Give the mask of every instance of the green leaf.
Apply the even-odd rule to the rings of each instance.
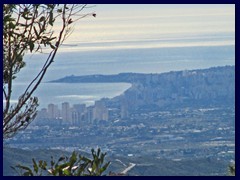
[[[62,9],[58,9],[57,11],[58,13],[62,13]]]
[[[91,161],[91,160],[85,157],[81,157],[81,161],[82,160],[86,163],[90,163]]]
[[[29,17],[23,16],[23,18],[27,20],[31,20],[32,18],[33,17]]]
[[[10,22],[14,20],[15,19],[11,18],[11,15],[5,15],[3,20],[4,22],[5,23]]]
[[[53,12],[51,11],[50,10],[49,19],[49,23],[52,27],[53,26],[54,20],[53,16]]]
[[[47,165],[46,161],[44,161],[42,167],[40,167],[44,170],[47,170],[47,167],[46,169]]]
[[[40,37],[39,34],[36,29],[37,28],[33,27],[34,31],[34,32],[36,35],[37,39],[41,38]]]
[[[70,165],[72,166],[77,160],[77,155],[75,151],[71,154],[73,155],[70,157]]]
[[[98,148],[97,153],[98,158],[100,154],[100,148]]]
[[[51,44],[50,43],[50,47],[54,50],[57,48]]]
[[[54,162],[52,155],[51,157],[51,162],[50,163],[52,167],[55,165],[55,160]]]
[[[70,176],[71,174],[70,170],[68,169],[64,169],[63,172],[64,175]]]
[[[32,176],[34,175],[29,172],[25,172],[21,175],[26,176]]]
[[[62,164],[57,166],[56,169],[60,169],[61,170],[71,165],[70,164],[69,162]]]
[[[33,167],[35,172],[38,173],[38,167],[36,162],[34,158],[32,159],[33,163]]]
[[[30,41],[29,44],[30,52],[32,52],[34,48],[34,44],[33,41]]]
[[[53,38],[48,38],[48,41],[51,41],[57,38],[55,37],[51,37]]]
[[[9,24],[9,28],[12,29],[14,29],[16,26],[17,25],[11,22]]]
[[[92,166],[92,171],[94,171],[96,169],[97,165],[96,166],[96,161],[93,160],[92,164],[91,168]]]
[[[25,166],[19,165],[15,166],[17,167],[24,170],[31,171],[31,169]]]
[[[19,168],[19,169],[26,170],[26,173],[25,171],[23,175],[26,176],[33,176],[32,170],[30,168],[20,165],[15,166]]]
[[[64,160],[65,160],[65,158],[67,157],[63,156],[59,158],[58,162],[60,162]]]
[[[45,17],[43,15],[39,20],[39,22],[45,21]]]
[[[100,170],[100,175],[107,169],[110,164],[110,162],[106,163]]]
[[[100,163],[103,163],[105,155],[106,154],[101,154],[100,159]]]

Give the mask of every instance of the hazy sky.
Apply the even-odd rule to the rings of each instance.
[[[188,37],[203,35],[234,35],[235,29],[235,5],[190,5],[158,4],[98,4],[94,7],[86,10],[86,12],[94,12],[97,14],[97,18],[91,17],[86,18],[76,23],[74,28],[74,32],[67,42],[86,42],[119,41],[125,41],[127,40],[132,41],[150,39],[175,38]]]

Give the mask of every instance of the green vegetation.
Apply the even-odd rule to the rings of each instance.
[[[109,155],[104,158],[106,162],[111,161],[111,164],[107,168],[102,175],[107,175],[111,172],[120,173],[129,166],[130,162],[137,165],[129,171],[128,171],[126,175],[134,176],[136,175],[147,176],[151,175],[152,176],[228,176],[227,168],[230,161],[224,160],[220,160],[216,158],[200,158],[180,160],[178,161],[163,158],[159,159],[154,156],[136,156],[131,157],[121,156],[113,156]],[[3,153],[3,167],[4,165],[3,174],[5,176],[12,176],[18,174],[9,166],[14,166],[14,168],[16,164],[22,164],[23,166],[30,167],[34,172],[32,158],[36,160],[42,159],[43,161],[50,162],[49,160],[51,156],[56,157],[70,157],[73,155],[69,152],[58,150],[44,149],[30,150],[24,150],[12,148],[4,148]],[[92,155],[87,153],[81,152],[77,153],[88,158],[93,160]],[[47,171],[43,171],[43,175],[49,175]],[[64,160],[58,164],[64,164]],[[51,168],[51,164],[49,162],[49,169]],[[65,161],[69,163],[69,160]]]
[[[104,163],[104,160],[106,153],[101,153],[101,151],[99,148],[96,153],[94,149],[92,149],[92,159],[79,155],[74,151],[70,157],[65,156],[61,156],[56,163],[55,160],[54,162],[53,157],[51,157],[52,159],[50,163],[50,167],[48,167],[48,163],[45,161],[41,160],[37,162],[34,158],[32,159],[33,165],[32,164],[32,169],[29,167],[21,165],[20,164],[14,167],[12,167],[19,175],[26,176],[40,176],[44,175],[61,176],[101,176],[109,166],[110,162]]]
[[[235,176],[235,161],[233,164],[229,165],[229,175],[231,176]]]

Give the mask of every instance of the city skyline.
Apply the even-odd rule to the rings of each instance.
[[[57,120],[59,124],[60,123],[62,124],[79,125],[83,125],[83,123],[87,123],[91,124],[95,121],[108,121],[109,119],[109,112],[108,108],[106,108],[104,101],[105,100],[97,100],[99,101],[95,101],[95,104],[91,106],[86,106],[86,104],[72,104],[72,105],[68,102],[64,102],[60,104],[61,108],[58,107],[59,104],[55,104],[51,103],[46,107],[40,109],[36,118],[38,120]]]

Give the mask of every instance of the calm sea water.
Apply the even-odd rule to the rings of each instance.
[[[111,98],[119,95],[122,93],[132,85],[125,83],[75,83],[71,84],[61,83],[42,83],[37,90],[35,94],[38,98],[39,96],[40,107],[46,107],[50,103],[58,104],[59,107],[61,107],[60,104],[64,102],[69,102],[72,104],[76,104],[83,103],[87,105],[93,105],[95,101],[105,97]],[[26,87],[27,83],[17,83],[13,88],[17,90],[13,94],[16,94],[24,91],[24,87]]]
[[[59,53],[46,75],[44,82],[64,77],[70,75],[108,74],[115,74],[123,72],[159,73],[178,70],[195,69],[207,68],[214,66],[235,65],[235,48],[232,44],[225,46],[213,46],[167,47],[150,48],[120,49],[105,49],[93,51],[82,51],[80,46],[79,50],[74,46],[71,53],[68,46],[67,50]],[[39,97],[40,103],[40,107],[45,107],[50,103],[59,104],[63,102],[70,102],[71,104],[80,103],[84,103],[90,106],[96,100],[106,97],[110,98],[119,95],[132,85],[125,83],[97,83],[75,84],[49,83],[42,83],[36,92],[35,95]],[[35,55],[33,56],[28,56],[27,67],[21,72],[17,81],[15,84],[13,95],[13,103],[17,98],[19,93],[21,93],[26,85],[31,79],[33,74],[36,74],[45,58],[44,55]]]

